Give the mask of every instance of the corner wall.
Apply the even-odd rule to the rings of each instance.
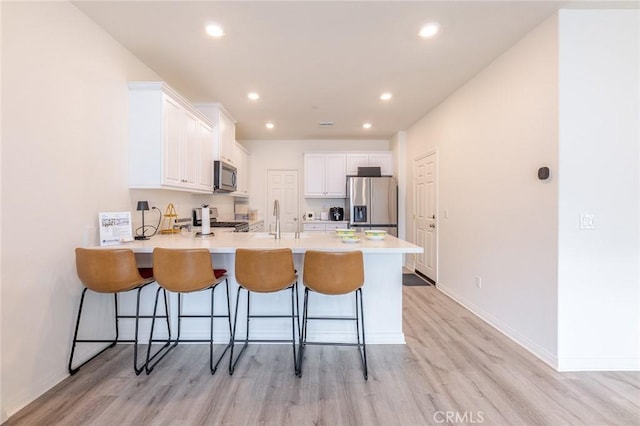
[[[127,183],[128,109],[128,80],[155,80],[160,78],[68,2],[2,2],[2,199],[2,224],[1,297],[2,305],[1,422],[67,376],[66,368],[81,288],[75,272],[74,249],[96,240],[97,212],[102,211],[132,211]],[[107,316],[109,307],[98,303],[94,312],[96,321]]]
[[[552,366],[557,364],[557,305],[558,83],[557,17],[553,16],[537,27],[407,131],[407,208],[406,213],[407,239],[414,240],[413,217],[414,209],[412,172],[415,159],[435,149],[438,154],[438,194],[437,224],[439,235],[438,288],[489,322]],[[551,179],[544,181],[537,180],[537,169],[542,166],[551,167]],[[482,288],[475,288],[475,277],[482,277]]]
[[[559,13],[560,59],[560,142],[559,217],[558,354],[560,370],[640,370],[640,161],[640,12],[636,10],[564,10]],[[582,214],[593,215],[594,230],[579,229]]]

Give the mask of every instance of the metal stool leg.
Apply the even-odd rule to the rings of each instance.
[[[213,361],[213,330],[214,308],[214,292],[217,286],[211,288],[211,324],[210,347],[210,368],[211,374],[215,373],[222,359],[231,346],[229,341],[216,362],[214,366]],[[231,328],[230,309],[229,292],[229,288],[228,279],[225,279],[226,285],[227,306],[228,308],[227,314],[226,316],[228,319],[230,330],[230,337],[231,335]]]
[[[361,354],[361,358],[363,369],[363,373],[365,380],[368,380],[368,372],[366,350],[364,319],[363,302],[362,290],[361,288],[356,291],[356,323],[357,325],[361,320],[362,324],[362,345],[360,345],[359,340],[359,332],[358,335],[358,349]],[[358,296],[359,295],[360,314],[358,317]],[[362,347],[362,351],[360,351],[360,347]]]
[[[116,316],[115,320],[116,326],[116,336],[113,341],[107,341],[110,343],[105,347],[75,368],[72,365],[76,346],[78,342],[104,342],[104,340],[81,340],[77,338],[79,330],[79,326],[85,298],[88,288],[84,288],[81,297],[75,329],[71,352],[68,367],[70,375],[76,374],[80,368],[110,348],[114,347],[116,345],[118,336],[118,328],[117,326],[118,322],[117,315],[117,297],[116,300],[115,310]]]
[[[159,287],[156,292],[150,335],[148,344],[145,368],[146,374],[149,375],[157,363],[165,357],[169,351],[177,345],[171,345],[171,334],[169,318],[167,296],[166,291],[161,287]],[[166,320],[167,318],[167,330],[168,336],[165,344],[152,355],[151,354],[151,348],[154,340],[153,337],[155,326],[155,321],[157,317],[157,308],[160,291],[163,292]],[[160,357],[152,364],[151,362],[158,356]]]
[[[250,310],[249,312],[250,298],[250,293],[251,292],[247,291],[247,307],[246,330],[245,341],[239,353],[234,362],[233,355],[233,351],[235,344],[235,335],[237,328],[237,317],[238,309],[240,302],[239,298],[241,293],[242,287],[238,287],[235,310],[233,331],[230,346],[231,346],[230,361],[229,374],[232,375],[239,360],[241,356],[244,352],[248,345],[249,328]]]

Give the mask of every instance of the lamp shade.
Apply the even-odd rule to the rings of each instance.
[[[139,211],[145,211],[149,210],[149,205],[148,201],[138,201],[136,210]]]

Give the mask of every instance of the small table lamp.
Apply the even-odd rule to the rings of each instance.
[[[136,210],[142,212],[142,235],[136,235],[135,238],[137,240],[146,240],[150,238],[146,236],[145,235],[144,211],[148,211],[149,209],[149,205],[148,201],[138,201]]]

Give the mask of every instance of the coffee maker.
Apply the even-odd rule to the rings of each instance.
[[[340,221],[344,220],[344,208],[340,207],[331,207],[329,213],[329,220],[334,221]]]

